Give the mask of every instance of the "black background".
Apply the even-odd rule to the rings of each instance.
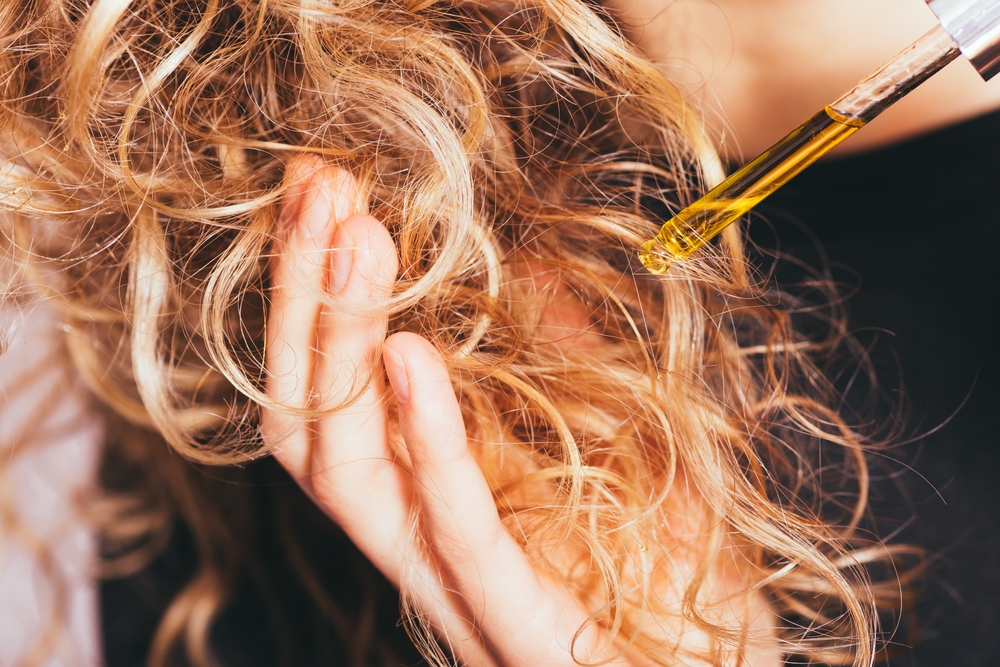
[[[894,401],[908,410],[904,432],[909,435],[929,434],[895,452],[894,456],[913,470],[876,483],[875,512],[888,518],[883,533],[901,529],[893,541],[919,544],[928,550],[930,563],[917,613],[920,631],[913,650],[889,662],[895,666],[1000,665],[1000,334],[1000,114],[992,114],[877,151],[844,158],[822,160],[769,199],[751,225],[751,238],[774,248],[776,235],[782,251],[817,264],[824,260],[805,228],[813,233],[828,257],[831,272],[844,291],[859,288],[847,301],[850,325],[861,341],[874,342],[873,359]]]
[[[931,557],[917,614],[919,633],[912,650],[890,660],[894,667],[986,666],[1000,664],[1000,422],[1000,339],[1000,224],[1000,114],[994,114],[876,152],[817,163],[760,207],[750,235],[763,246],[774,247],[777,238],[783,251],[818,267],[825,260],[807,229],[816,235],[836,279],[848,290],[859,288],[848,301],[851,327],[862,341],[875,342],[872,357],[880,371],[893,400],[909,408],[904,433],[932,433],[900,448],[894,455],[900,463],[886,466],[904,474],[876,482],[875,514],[884,517],[883,534],[898,532],[893,541],[920,544]],[[142,663],[158,616],[196,564],[187,532],[179,528],[170,549],[147,570],[130,579],[103,583],[102,590],[106,660],[110,667],[131,667]],[[217,635],[240,664],[274,664],[279,656],[265,642],[249,641],[246,634],[232,643]],[[271,629],[263,607],[237,604],[223,619],[220,636],[227,627],[258,628],[261,640]],[[330,552],[348,554],[351,546],[342,537]],[[386,599],[386,620],[392,625],[392,600]],[[308,604],[302,604],[303,620],[310,616]],[[899,642],[911,641],[900,632]]]

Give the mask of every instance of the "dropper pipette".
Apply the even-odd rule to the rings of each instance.
[[[653,274],[663,274],[673,261],[686,259],[726,227],[748,212],[760,202],[960,55],[966,55],[986,81],[1000,70],[1000,0],[928,0],[928,4],[938,17],[940,24],[837,100],[830,104],[698,200],[685,208],[663,225],[656,237],[643,244],[639,254],[641,262]]]

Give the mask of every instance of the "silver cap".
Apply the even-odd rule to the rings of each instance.
[[[936,15],[942,26],[951,36],[958,45],[963,54],[971,61],[984,80],[988,80],[1000,71],[1000,0],[926,0],[929,7]]]

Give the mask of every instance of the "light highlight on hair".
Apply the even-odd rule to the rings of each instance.
[[[284,166],[295,154],[314,153],[356,175],[372,211],[393,233],[400,255],[400,281],[385,309],[393,328],[430,336],[448,360],[474,447],[507,524],[540,568],[577,593],[609,636],[607,658],[620,653],[653,664],[738,662],[746,646],[777,641],[782,652],[833,664],[870,664],[879,639],[878,610],[899,606],[899,582],[871,583],[866,565],[890,552],[857,531],[867,506],[866,442],[838,415],[836,393],[807,357],[811,345],[793,330],[789,313],[770,304],[748,273],[738,230],[728,231],[721,246],[657,279],[641,273],[633,253],[667,215],[719,177],[718,161],[677,92],[591,5],[575,0],[373,2],[369,0],[51,0],[9,3],[0,13],[2,204],[12,243],[35,284],[63,309],[72,358],[95,392],[125,419],[155,431],[183,456],[210,466],[244,462],[266,454],[256,428],[260,406],[290,410],[263,395],[268,258],[282,238],[277,208]],[[150,662],[163,665],[180,645],[195,665],[208,665],[207,632],[227,592],[222,561],[208,561],[164,616]],[[550,340],[536,318],[552,297],[529,289],[519,270],[527,261],[543,267],[586,312],[600,343],[582,352]],[[208,503],[179,509],[195,526],[203,554],[233,547],[213,535],[213,507]],[[782,620],[775,640],[750,629],[759,601]],[[186,471],[162,475],[179,504],[192,483]],[[412,618],[427,655],[446,658]],[[821,486],[822,476],[836,479],[835,496]],[[736,590],[718,583],[727,568]]]

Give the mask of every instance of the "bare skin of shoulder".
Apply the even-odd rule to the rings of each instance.
[[[935,17],[922,0],[666,0],[606,0],[632,40],[663,68],[705,115],[706,124],[729,158],[748,158],[760,152],[820,108],[840,95],[937,24]],[[1000,107],[1000,79],[985,84],[967,60],[960,58],[836,150],[846,152],[873,148],[963,120]]]

